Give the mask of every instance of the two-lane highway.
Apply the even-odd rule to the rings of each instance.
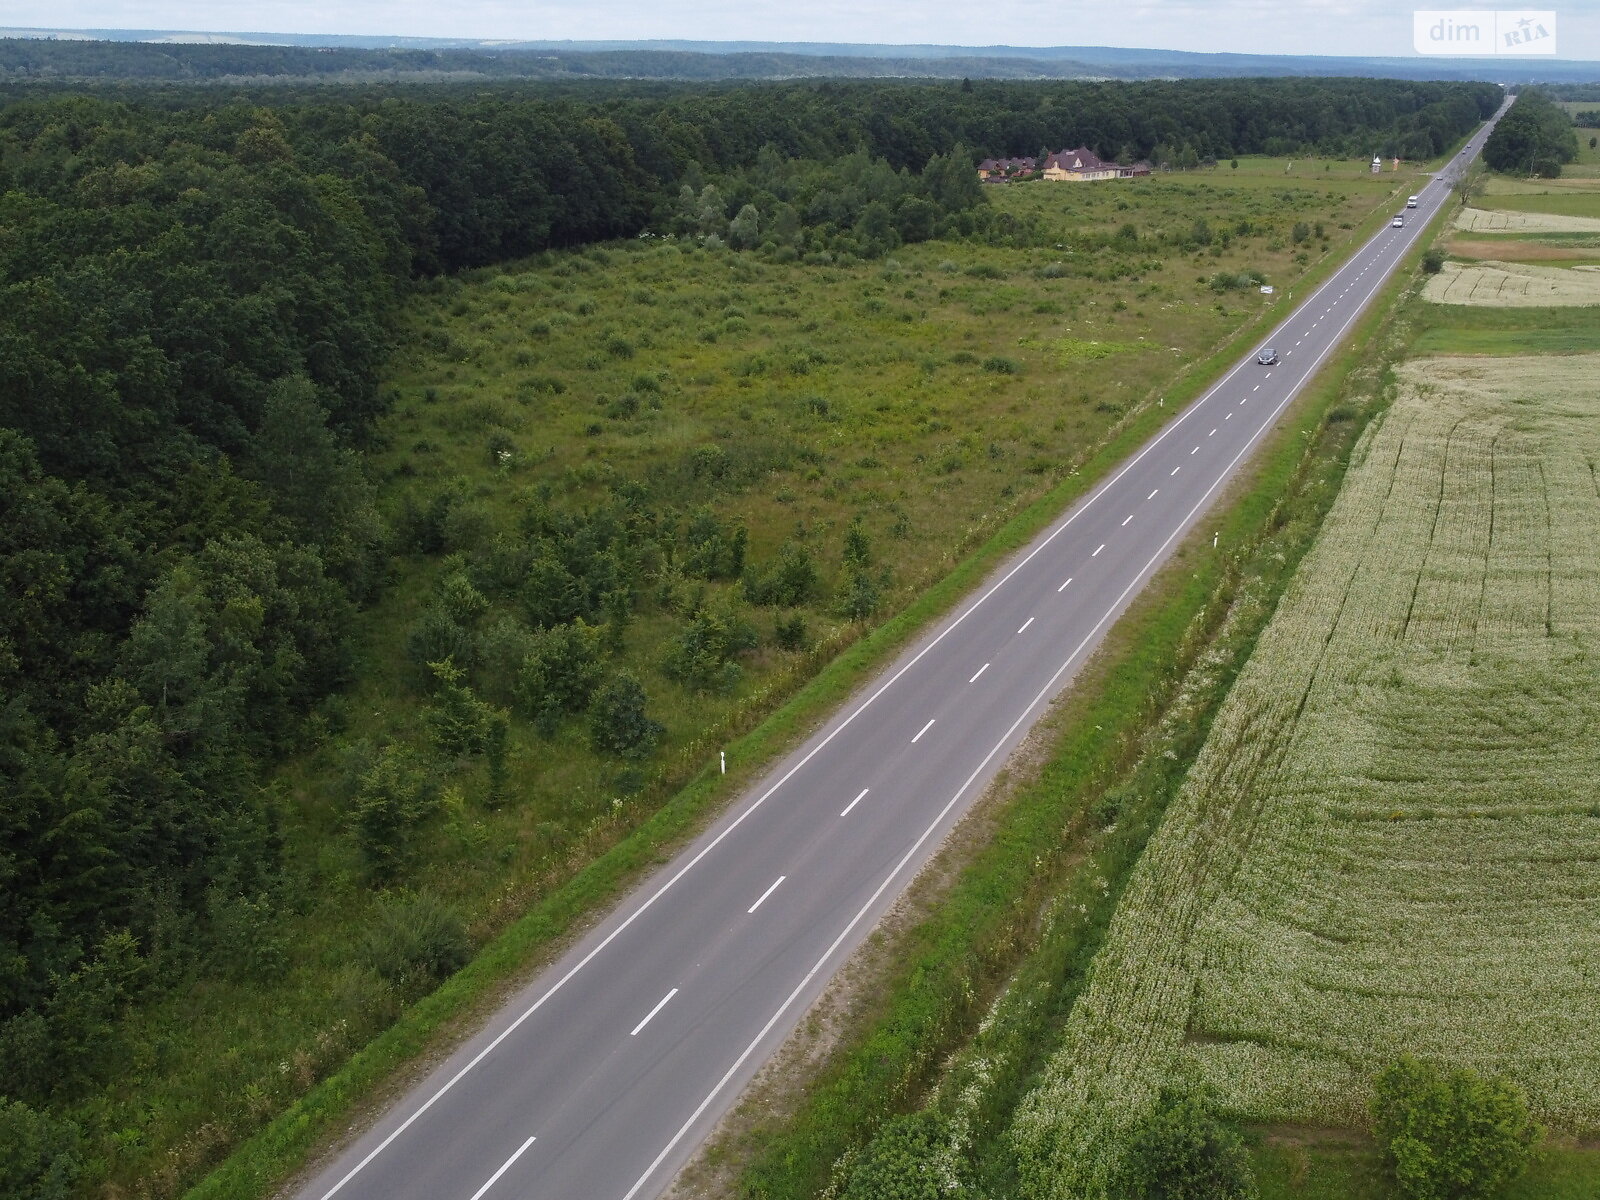
[[[990,778],[1330,352],[1450,194],[1446,180],[1433,180],[1401,228],[1384,227],[1263,341],[1281,356],[1275,366],[1243,361],[1014,559],[762,782],[298,1192],[302,1200],[633,1200],[657,1195]],[[1467,158],[1480,148],[1486,129],[1470,140]]]

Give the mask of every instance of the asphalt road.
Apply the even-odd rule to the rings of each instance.
[[[1007,565],[581,942],[511,1002],[476,1036],[333,1159],[296,1194],[311,1200],[634,1200],[658,1195],[850,952],[866,935],[1128,604],[1211,503],[1343,335],[1450,194],[1447,181],[1434,179],[1400,228],[1385,227],[1263,341],[1281,355],[1276,366],[1241,362]],[[1471,139],[1466,158],[1480,149],[1486,130]]]

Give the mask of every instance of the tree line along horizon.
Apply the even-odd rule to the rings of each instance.
[[[1085,143],[1107,156],[1285,154],[1434,156],[1499,106],[1501,88],[1485,84],[1285,80],[947,85],[821,82],[794,85],[312,89],[228,94],[204,90],[0,90],[0,670],[0,1143],[0,1183],[92,1176],[92,1144],[66,1115],[118,1066],[117,1025],[127,1007],[206,971],[243,905],[273,888],[289,814],[261,789],[264,773],[303,742],[309,713],[353,679],[355,616],[382,593],[393,555],[450,555],[453,495],[386,520],[363,461],[389,400],[378,385],[413,281],[566,247],[669,230],[780,260],[872,258],[932,237],[1026,245],[1032,231],[990,207],[972,169],[979,156],[1028,152],[1047,142]],[[508,709],[544,728],[587,713],[596,747],[625,761],[648,756],[654,741],[641,687],[608,666],[604,631],[645,601],[654,565],[669,560],[692,578],[740,580],[748,603],[779,609],[822,588],[817,564],[795,546],[762,563],[746,562],[744,535],[644,481],[621,481],[593,508],[530,511],[515,540],[450,570],[409,639],[440,752],[494,757]],[[351,837],[370,839],[373,879],[403,882],[403,862],[385,853],[413,798],[398,761],[366,762]],[[754,634],[725,613],[685,612],[671,667],[690,687],[719,687]],[[518,604],[520,671],[497,682],[484,671],[474,621],[487,596]],[[869,548],[857,529],[842,545],[835,600],[843,616],[867,618],[876,604]]]

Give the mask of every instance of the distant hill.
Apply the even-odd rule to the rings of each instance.
[[[790,79],[802,77],[980,79],[1186,78],[1264,76],[1337,76],[1573,83],[1600,80],[1600,62],[1263,55],[1104,47],[1023,47],[678,41],[520,41],[143,30],[54,30],[0,29],[0,80],[327,81],[398,78],[516,78],[549,79],[618,78],[683,80]]]

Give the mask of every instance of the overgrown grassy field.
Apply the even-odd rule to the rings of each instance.
[[[1376,1146],[1365,1139],[1300,1130],[1284,1130],[1271,1135],[1255,1147],[1253,1157],[1262,1200],[1395,1200],[1395,1186]],[[1500,1200],[1591,1200],[1595,1194],[1597,1153],[1562,1144],[1545,1144],[1536,1150],[1526,1173],[1506,1186]]]
[[[463,916],[472,943],[482,945],[576,876],[883,614],[897,612],[1032,501],[1065,484],[1109,437],[1154,413],[1186,368],[1282,298],[1299,274],[1415,182],[1408,174],[1372,177],[1341,165],[1304,178],[1264,159],[1215,172],[1095,188],[1038,184],[994,189],[993,203],[1044,230],[1044,248],[925,243],[876,263],[800,264],[653,240],[545,256],[516,267],[440,281],[415,300],[411,336],[392,373],[393,409],[376,459],[387,509],[403,528],[450,498],[433,550],[399,559],[385,599],[368,614],[357,684],[327,712],[326,733],[274,785],[287,812],[295,886],[281,913],[249,934],[284,949],[285,970],[213,980],[142,1018],[140,1066],[99,1102],[133,1133],[108,1150],[129,1193],[168,1197],[420,1002],[428,981],[385,979],[370,962],[368,932],[389,896],[373,888],[352,826],[350,793],[374,746],[428,748],[431,696],[408,640],[460,574],[519,528],[530,510],[583,515],[630,493],[680,530],[699,517],[748,532],[747,563],[764,570],[788,541],[809,551],[820,579],[810,599],[782,609],[750,605],[737,579],[689,577],[658,561],[637,579],[638,601],[605,648],[605,664],[639,676],[665,736],[652,758],[625,762],[594,752],[584,722],[568,719],[546,734],[513,710],[501,803],[489,803],[489,767],[470,755],[431,767],[437,805],[404,845],[406,889],[438,898]],[[715,687],[691,687],[664,670],[665,651],[705,608],[749,622],[756,640]],[[868,541],[877,617],[855,620],[842,611],[846,531],[855,520]],[[473,619],[480,635],[522,619],[514,604],[496,599]],[[497,703],[507,692],[492,651],[474,682]],[[1105,240],[1091,251],[1054,247],[1049,228]],[[1252,269],[1280,286],[1271,299],[1236,283]],[[483,998],[479,982],[439,1003],[450,1013]],[[376,1077],[358,1072],[328,1104],[346,1104]],[[781,645],[776,625],[799,617],[804,637]],[[1183,248],[1161,234],[1193,235],[1199,218],[1209,239]],[[390,1064],[418,1047],[406,1041],[372,1060]],[[730,760],[730,784],[760,764]],[[516,947],[549,944],[559,924]]]
[[[1538,182],[1492,180],[1479,202],[1502,211],[1552,214],[1590,219],[1600,218],[1600,191],[1593,176],[1585,175]]]
[[[1600,564],[1589,550],[1600,536],[1594,359],[1570,357],[1418,362],[1404,368],[1402,395],[1368,439],[1322,532],[1225,705],[1195,766],[1142,861],[1050,1067],[1020,1110],[1012,1134],[1028,1196],[1066,1195],[1101,1185],[1114,1165],[1116,1134],[1164,1080],[1195,1076],[1217,1087],[1231,1107],[1255,1120],[1361,1125],[1372,1074],[1402,1052],[1466,1063],[1519,1080],[1542,1119],[1569,1133],[1600,1129],[1600,1038],[1592,1021],[1593,973],[1600,950],[1600,820],[1590,785],[1599,772]]]
[[[1416,306],[1419,334],[1412,347],[1418,355],[1504,355],[1600,353],[1600,322],[1593,310],[1579,307],[1545,309],[1529,308],[1500,309],[1423,303]]]

